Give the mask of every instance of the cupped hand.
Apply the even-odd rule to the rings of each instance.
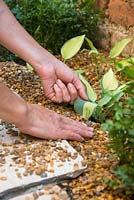
[[[60,103],[63,102],[67,102],[73,104],[74,100],[78,98],[79,97],[83,99],[87,100],[87,96],[85,92],[85,88],[84,86],[79,79],[78,75],[74,73],[72,69],[67,66],[67,65],[55,58],[51,61],[49,61],[43,66],[42,66],[38,72],[38,73],[40,77],[44,88],[45,94],[48,98],[54,102]]]

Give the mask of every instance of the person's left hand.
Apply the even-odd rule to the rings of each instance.
[[[40,77],[47,97],[54,102],[60,103],[63,102],[67,102],[73,104],[74,100],[78,98],[79,97],[83,99],[87,100],[87,97],[85,92],[85,88],[84,86],[79,79],[78,75],[73,72],[73,70],[63,63],[57,59],[53,59],[51,62],[45,63],[45,66],[42,66],[38,72],[37,72]]]

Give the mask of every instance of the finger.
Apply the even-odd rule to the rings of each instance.
[[[66,122],[68,126],[69,124],[69,128],[70,132],[76,133],[83,137],[87,137],[89,138],[93,137],[94,133],[94,129],[92,127],[88,127],[85,123],[76,121],[69,118],[66,118]],[[66,129],[66,126],[63,127]]]
[[[76,133],[80,135],[82,137],[92,138],[94,134],[93,130],[90,126],[90,128],[86,126],[80,125],[79,126],[75,126],[75,129],[73,126],[75,133]]]
[[[74,132],[75,132],[83,137],[89,137],[87,138],[93,137],[94,133],[94,129],[92,127],[88,127],[85,123],[76,121],[71,119],[70,118],[68,122],[70,125],[70,130],[74,130]]]
[[[70,102],[71,98],[66,86],[65,85],[62,81],[58,79],[56,82],[60,89],[61,89],[62,93],[62,97],[64,101],[65,102]]]
[[[75,99],[77,99],[78,96],[77,91],[73,84],[69,83],[67,86],[71,99],[70,104],[73,104]]]
[[[54,84],[54,88],[55,96],[53,100],[58,103],[61,103],[63,100],[62,96],[62,92],[58,85],[56,84]]]
[[[66,133],[66,134],[63,139],[67,139],[71,140],[80,141],[80,142],[84,141],[84,138],[78,134],[70,132]]]
[[[78,91],[80,97],[86,100],[88,100],[88,98],[86,94],[86,91],[84,86],[80,80],[78,76],[79,75],[74,74],[74,78],[73,81],[74,85]]]

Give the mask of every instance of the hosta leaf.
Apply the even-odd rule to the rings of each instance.
[[[124,91],[126,88],[129,83],[130,85],[130,82],[125,82],[127,83],[120,85],[114,92],[113,90],[113,94],[118,93],[118,91]]]
[[[91,40],[86,37],[85,36],[85,40],[86,40],[88,44],[91,49],[91,51],[89,51],[89,54],[95,53],[93,54],[99,54],[98,50],[95,48]]]
[[[133,38],[126,38],[122,40],[117,43],[116,44],[111,50],[110,53],[110,57],[113,58],[114,58],[120,54],[128,43],[132,41]]]
[[[84,41],[85,35],[80,35],[82,36],[78,36],[73,38],[69,40],[63,45],[61,49],[61,53],[62,57],[66,60],[74,56],[80,49]]]
[[[114,106],[113,105],[114,103],[118,101],[119,101],[120,98],[124,95],[124,91],[127,87],[127,83],[125,84],[124,84],[118,87],[116,90],[112,91],[112,97],[109,103],[108,107]],[[129,82],[128,83],[129,85]]]
[[[82,116],[83,111],[83,107],[86,102],[87,101],[85,101],[81,99],[76,99],[78,100],[75,100],[74,104],[74,108],[75,112],[81,115]]]
[[[89,101],[85,102],[84,106],[83,107],[83,114],[82,115],[84,119],[88,120],[90,118],[94,111],[97,105],[96,103],[88,102]]]
[[[108,103],[112,98],[113,97],[108,94],[105,94],[103,98],[98,102],[98,106],[102,107]]]
[[[33,72],[33,69],[31,65],[27,63],[26,62],[26,67],[27,67],[29,71]]]
[[[96,103],[88,102],[90,101],[85,101],[81,99],[77,99],[74,103],[74,108],[75,112],[79,114],[85,119],[89,119],[89,118],[93,113],[97,105]]]
[[[90,50],[89,53],[89,55],[93,54],[97,54],[99,53],[95,50]]]
[[[96,102],[97,97],[96,93],[94,91],[87,80],[80,74],[79,73],[79,77],[83,84],[85,85],[87,94],[89,99],[90,100],[94,102],[95,100]]]
[[[126,67],[133,66],[134,68],[134,57],[129,57],[131,58],[126,58],[116,63],[116,67],[117,71],[121,71],[122,70]]]
[[[111,91],[117,89],[118,85],[118,82],[111,68],[110,68],[108,72],[106,72],[102,78],[102,83],[101,81],[102,84],[102,88],[103,86],[104,93],[108,91]]]
[[[84,74],[85,72],[85,70],[75,70],[73,71],[77,74]]]
[[[119,101],[119,100],[124,94],[124,92],[120,90],[116,91],[114,91],[113,95],[108,105],[108,107],[114,106],[113,105],[114,103],[118,101]]]

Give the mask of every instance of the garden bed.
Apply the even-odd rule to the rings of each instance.
[[[115,178],[113,171],[114,168],[118,162],[118,159],[112,150],[107,147],[109,140],[107,133],[100,129],[100,124],[92,121],[86,121],[87,125],[94,127],[95,131],[95,135],[93,139],[86,139],[82,142],[68,141],[84,158],[87,162],[88,166],[87,170],[82,175],[75,179],[71,181],[70,180],[63,183],[62,184],[63,187],[67,188],[67,189],[72,197],[72,199],[87,200],[100,200],[104,199],[109,200],[130,200],[129,196],[125,196],[120,190],[115,190],[111,188],[106,184],[106,180],[110,179],[114,180]],[[80,116],[75,113],[73,107],[69,105],[65,104],[60,104],[60,105],[53,103],[46,98],[43,91],[39,78],[31,72],[26,69],[26,67],[16,64],[12,62],[4,62],[0,64],[0,79],[8,85],[12,89],[21,96],[27,101],[33,103],[37,103],[66,116],[76,120],[82,120]],[[90,81],[91,84],[98,94],[99,99],[100,90],[98,78],[96,73],[96,69],[92,59],[85,50],[74,58],[69,60],[67,64],[74,69],[84,69],[86,78]],[[101,72],[104,73],[107,69],[106,65],[101,65]]]

